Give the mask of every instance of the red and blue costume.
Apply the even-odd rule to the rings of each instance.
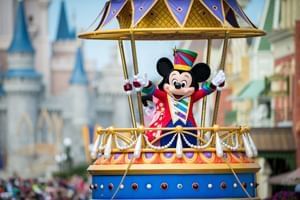
[[[193,113],[193,106],[195,102],[196,102],[205,96],[213,92],[216,88],[212,84],[207,82],[203,83],[201,88],[193,93],[190,97],[187,97],[181,100],[177,100],[172,97],[164,91],[157,88],[150,80],[148,87],[146,87],[141,91],[145,94],[155,96],[163,105],[162,119],[160,124],[155,124],[161,127],[174,127],[178,125],[185,127],[196,127],[197,125]],[[161,146],[166,144],[171,140],[172,135],[168,135],[161,139]],[[187,135],[186,137],[191,143],[195,144],[196,138],[192,136]],[[148,139],[152,140],[155,138],[151,135],[148,135]],[[154,124],[153,122],[152,126],[155,127]],[[158,135],[155,136],[158,137]]]

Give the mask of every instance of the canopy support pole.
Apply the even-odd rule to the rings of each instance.
[[[123,75],[125,80],[127,80],[129,79],[128,70],[127,66],[126,61],[124,50],[123,42],[124,41],[120,40],[118,42],[120,54],[122,63]],[[128,101],[131,115],[131,119],[132,125],[135,129],[137,127],[133,104],[132,97],[131,95],[127,95],[128,97]]]
[[[138,75],[139,72],[138,67],[137,57],[136,48],[135,42],[133,34],[131,36],[131,46],[133,62],[134,72],[135,75]],[[138,107],[140,123],[141,126],[144,126],[144,119],[143,110],[142,99],[141,92],[137,92],[137,97]]]
[[[222,54],[220,67],[219,69],[224,71],[225,69],[226,58],[228,43],[228,34],[226,31],[224,40],[223,45],[223,49]],[[221,91],[217,91],[215,102],[214,109],[212,124],[212,126],[216,124],[217,120],[218,113],[220,101],[221,93]]]
[[[206,117],[207,101],[207,97],[206,95],[203,99],[202,104],[201,121],[201,127],[204,127],[205,125]],[[208,39],[207,42],[207,46],[206,63],[208,65],[210,65],[211,49],[212,39]],[[201,135],[200,133],[201,138],[203,138],[204,131],[201,131]]]

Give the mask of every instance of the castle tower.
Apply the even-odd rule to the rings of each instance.
[[[89,103],[88,80],[86,72],[84,68],[84,61],[81,47],[79,47],[76,52],[75,63],[71,76],[69,80],[70,87],[69,88],[69,94],[68,98],[70,103],[69,106],[69,114],[67,118],[65,118],[64,127],[64,138],[70,138],[73,144],[76,144],[71,146],[71,155],[73,158],[76,157],[75,162],[82,162],[86,161],[83,153],[84,151],[84,146],[82,136],[82,128],[89,123],[89,115],[88,117],[89,109]]]
[[[50,52],[50,47],[48,27],[49,25],[48,21],[49,9],[49,5],[51,0],[25,0],[25,7],[27,22],[27,29],[30,35],[31,40],[35,51],[35,60],[34,65],[36,69],[39,73],[43,74],[42,80],[44,84],[47,95],[49,93],[50,69],[50,58],[49,60]]]
[[[76,53],[75,64],[70,81],[70,89],[72,94],[73,112],[72,119],[73,117],[73,122],[76,126],[76,124],[80,125],[84,125],[88,123],[88,114],[87,116],[88,110],[88,80],[87,75],[84,68],[84,63],[81,46],[80,48],[79,46]]]
[[[61,3],[58,25],[56,36],[56,38],[52,45],[52,57],[51,62],[52,60],[51,67],[51,94],[57,95],[68,89],[69,85],[68,79],[72,71],[72,67],[74,66],[75,57],[77,46],[76,36],[75,31],[70,28],[68,21],[65,3],[64,0],[62,0]]]
[[[34,128],[38,112],[39,96],[41,89],[41,76],[34,70],[34,60],[35,52],[30,39],[27,29],[27,25],[25,20],[24,1],[19,1],[15,21],[15,26],[13,38],[8,50],[8,69],[6,72],[4,79],[4,89],[6,93],[7,103],[7,144],[11,144],[7,146],[8,159],[7,168],[10,175],[12,172],[22,173],[22,176],[28,176],[32,173],[31,166],[33,159],[30,147],[32,147],[34,143]]]

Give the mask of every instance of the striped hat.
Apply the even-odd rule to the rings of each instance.
[[[183,49],[176,49],[175,47],[174,52],[174,69],[178,70],[189,71],[191,70],[195,60],[197,56],[197,53],[189,50]]]

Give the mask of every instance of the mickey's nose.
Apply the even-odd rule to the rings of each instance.
[[[179,82],[175,82],[174,85],[176,89],[180,89],[181,88],[181,84]]]

